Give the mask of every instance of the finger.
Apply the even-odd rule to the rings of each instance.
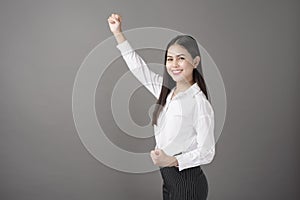
[[[154,152],[156,151],[151,151],[151,155],[152,159],[157,159],[158,157],[158,155]]]
[[[117,20],[118,21],[122,20],[121,19],[120,15],[116,14],[113,14],[113,18]]]
[[[112,16],[108,17],[113,20],[114,20],[116,19]]]
[[[150,152],[150,156],[153,161],[153,156]]]
[[[111,18],[108,19],[110,23],[117,23],[117,20],[113,18],[109,17]]]
[[[110,18],[108,18],[108,22],[112,23],[113,21],[114,23],[114,20]]]
[[[155,152],[161,153],[162,151],[162,150],[158,148],[154,150],[156,151]]]
[[[116,16],[111,16],[110,18],[115,21],[116,21],[118,20],[114,17]]]
[[[117,20],[118,19],[118,15],[117,14],[113,14],[113,18]]]
[[[117,14],[117,15],[114,16],[119,20],[121,19],[121,16]]]
[[[111,24],[115,24],[115,21],[111,20],[109,20],[107,21]]]
[[[153,161],[157,159],[156,158],[155,154],[151,152],[150,155],[150,156]]]

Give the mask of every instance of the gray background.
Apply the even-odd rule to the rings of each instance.
[[[297,124],[299,117],[299,85],[297,81],[299,70],[299,1],[232,1],[228,0],[212,1],[181,1],[177,0],[159,1],[16,1],[1,0],[0,5],[0,92],[1,96],[0,107],[0,160],[0,199],[60,200],[71,199],[106,200],[161,199],[161,178],[158,171],[144,174],[127,174],[106,167],[91,156],[81,143],[75,128],[72,115],[72,89],[77,70],[85,57],[97,44],[111,36],[106,19],[113,12],[120,13],[123,17],[124,23],[123,30],[148,26],[155,26],[169,28],[195,36],[200,44],[208,51],[218,66],[225,84],[228,103],[225,125],[217,146],[217,153],[213,163],[203,167],[209,181],[209,199],[291,199],[299,199],[299,148],[297,144],[299,137],[299,128]],[[104,128],[113,142],[124,149],[140,152],[150,151],[154,145],[153,138],[144,140],[124,136],[112,120],[110,111],[106,106],[113,84],[127,69],[121,58],[112,64],[99,84],[97,92],[97,112],[100,123],[105,124]],[[130,107],[133,117],[141,125],[149,119],[141,119],[135,116],[145,116],[154,99],[145,88],[140,88],[133,96]],[[152,61],[149,54],[141,52],[147,61]],[[146,105],[139,102],[143,99],[148,99]],[[156,52],[157,56],[163,56]]]

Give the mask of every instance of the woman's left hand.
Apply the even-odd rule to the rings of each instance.
[[[170,156],[165,153],[162,149],[155,149],[150,152],[150,155],[154,164],[158,166],[165,167],[177,166],[178,163],[176,158],[174,156]]]

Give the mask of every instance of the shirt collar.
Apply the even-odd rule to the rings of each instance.
[[[189,95],[193,97],[202,90],[200,88],[197,83],[196,81],[193,85],[192,85],[186,90],[177,94],[173,99],[176,99],[180,97],[181,96],[185,95]],[[173,93],[176,88],[176,86],[171,90],[170,95],[171,97]]]

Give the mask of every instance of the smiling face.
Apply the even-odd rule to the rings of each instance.
[[[178,83],[179,82],[187,82],[192,83],[193,81],[193,70],[198,64],[200,60],[200,56],[197,56],[193,59],[191,55],[183,46],[176,44],[170,46],[168,50],[167,55],[166,63],[167,71],[174,81]]]

